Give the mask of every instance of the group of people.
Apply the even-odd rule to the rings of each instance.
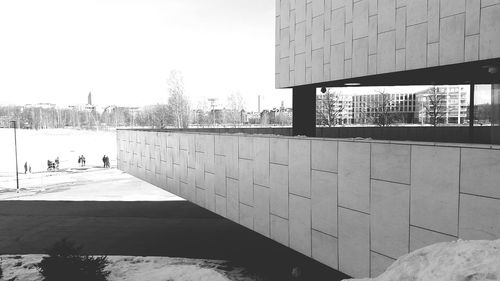
[[[86,160],[84,156],[85,155],[80,155],[82,156],[79,156],[78,160],[78,164],[83,167],[84,165],[85,167]]]
[[[110,164],[109,157],[105,155],[104,155],[102,159],[103,163],[103,167],[106,168],[110,168]]]

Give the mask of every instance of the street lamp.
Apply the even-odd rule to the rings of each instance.
[[[14,131],[15,149],[16,168],[16,188],[17,186],[16,192],[19,193],[19,184],[18,171],[18,167],[17,150],[17,145],[16,128],[17,126],[16,121],[11,121],[11,122],[13,125]]]

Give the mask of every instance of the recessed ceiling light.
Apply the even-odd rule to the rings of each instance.
[[[346,83],[343,85],[348,86],[358,86],[362,84],[354,82],[352,83]]]

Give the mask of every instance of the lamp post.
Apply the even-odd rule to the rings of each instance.
[[[13,123],[14,131],[15,149],[16,168],[16,188],[17,186],[16,192],[19,193],[19,184],[18,171],[18,167],[17,150],[17,143],[16,128],[17,126],[16,121],[11,121],[12,125]]]

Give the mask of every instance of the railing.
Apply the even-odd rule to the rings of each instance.
[[[402,127],[316,127],[316,137],[327,138],[354,138],[358,137],[379,140],[417,141],[430,142],[474,143],[489,144],[500,144],[500,126],[466,127]],[[199,128],[177,129],[137,129],[145,131],[168,131],[191,132],[203,132],[225,134],[233,134],[237,133],[252,134],[267,134],[287,136],[293,136],[292,127],[242,128]]]

